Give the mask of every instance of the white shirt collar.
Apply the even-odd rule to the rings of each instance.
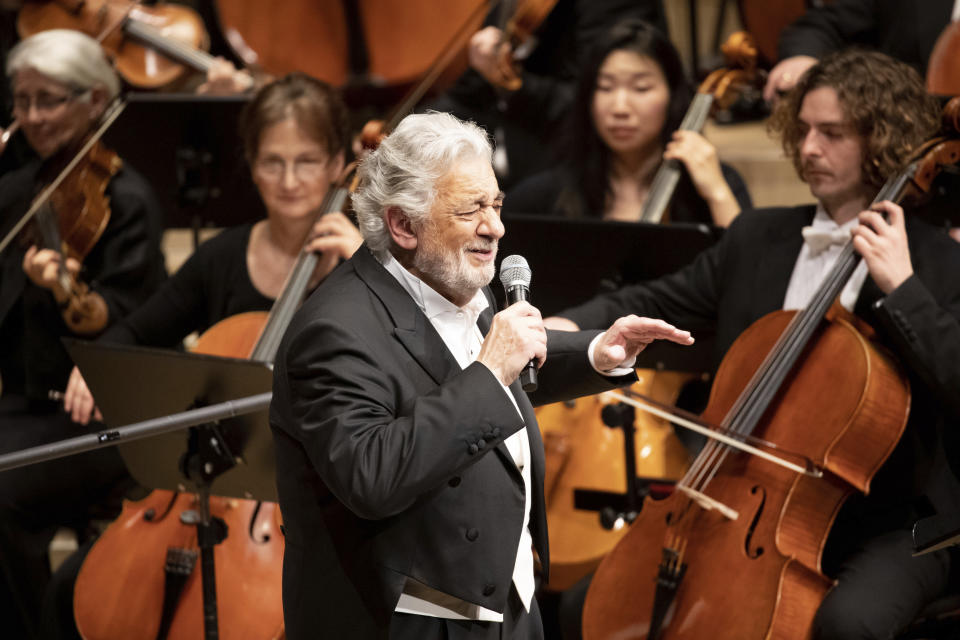
[[[400,284],[408,293],[418,306],[431,321],[441,315],[460,312],[467,313],[474,324],[480,314],[489,306],[489,302],[482,290],[478,290],[472,299],[462,307],[458,307],[416,276],[412,274],[396,260],[392,254],[388,254],[382,261],[384,268],[397,279]]]
[[[857,216],[853,218],[842,225],[838,225],[830,215],[826,211],[822,204],[818,203],[816,209],[815,215],[811,224],[812,227],[829,231],[839,229],[847,231],[857,227],[859,223]]]

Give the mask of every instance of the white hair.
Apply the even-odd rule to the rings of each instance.
[[[18,43],[9,53],[6,63],[6,74],[10,78],[23,69],[32,69],[57,82],[80,91],[86,91],[102,85],[111,100],[116,98],[120,90],[119,78],[96,40],[78,31],[66,29],[53,29],[35,34]]]
[[[422,222],[428,215],[436,195],[435,185],[458,161],[473,158],[492,159],[492,147],[488,136],[484,130],[472,122],[464,122],[447,113],[430,112],[407,116],[359,166],[360,187],[352,196],[352,202],[362,234],[369,248],[376,254],[382,256],[388,252],[391,238],[384,221],[384,214],[389,207],[398,207],[415,224]]]

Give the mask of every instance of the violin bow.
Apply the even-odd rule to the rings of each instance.
[[[23,215],[7,234],[0,243],[0,254],[7,247],[23,228],[39,211],[64,180],[93,146],[120,115],[126,106],[126,102],[120,98],[113,101],[101,119],[101,123],[70,161],[51,183],[42,190],[34,200],[27,212]]]

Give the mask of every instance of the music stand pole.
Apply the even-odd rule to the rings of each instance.
[[[113,446],[214,421],[260,411],[268,408],[272,393],[266,392],[234,400],[231,400],[162,417],[143,421],[91,434],[83,435],[0,455],[0,472],[28,465],[60,458],[106,447]]]

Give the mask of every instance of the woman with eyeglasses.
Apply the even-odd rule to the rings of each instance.
[[[175,348],[193,331],[202,332],[223,319],[246,311],[269,311],[280,292],[302,248],[321,255],[309,286],[310,290],[363,243],[359,231],[342,212],[329,213],[316,220],[318,210],[328,190],[342,172],[348,143],[347,110],[336,92],[327,84],[301,73],[292,73],[263,87],[241,113],[240,132],[251,173],[266,210],[267,217],[257,222],[229,228],[202,244],[167,282],[140,307],[101,336],[99,341]],[[46,637],[77,638],[73,618],[73,584],[93,541],[89,542],[64,562],[47,591],[43,610]],[[93,398],[78,370],[74,367],[64,398],[64,408],[80,424],[99,417]]]
[[[147,299],[166,277],[160,245],[163,213],[148,182],[125,163],[111,177],[106,188],[111,213],[102,234],[81,265],[73,259],[65,261],[56,247],[46,247],[35,237],[20,235],[0,255],[0,454],[86,433],[50,397],[50,391],[63,391],[73,364],[60,339],[65,337],[94,338]],[[120,82],[97,41],[78,32],[55,30],[28,37],[11,50],[6,60],[14,114],[35,157],[0,178],[0,238],[25,214],[35,196],[78,149],[119,92]],[[105,449],[72,457],[69,461],[50,462],[0,473],[0,611],[6,637],[33,638],[39,620],[40,598],[49,577],[48,546],[57,527],[67,525],[83,528],[92,506],[102,507],[113,492],[130,480],[117,451]],[[57,274],[63,268],[89,289],[68,291]]]
[[[254,182],[265,206],[267,217],[255,223],[229,228],[201,245],[182,267],[143,305],[101,337],[102,341],[165,347],[177,347],[190,332],[203,331],[220,320],[246,311],[268,311],[279,294],[302,248],[321,254],[308,290],[312,289],[344,259],[348,259],[363,242],[358,229],[342,212],[329,213],[316,220],[317,212],[329,188],[342,172],[348,143],[347,111],[336,92],[325,83],[301,73],[292,73],[262,88],[241,114],[240,130]],[[64,398],[64,406],[76,421],[86,424],[94,410],[94,401],[78,370],[74,370]]]

